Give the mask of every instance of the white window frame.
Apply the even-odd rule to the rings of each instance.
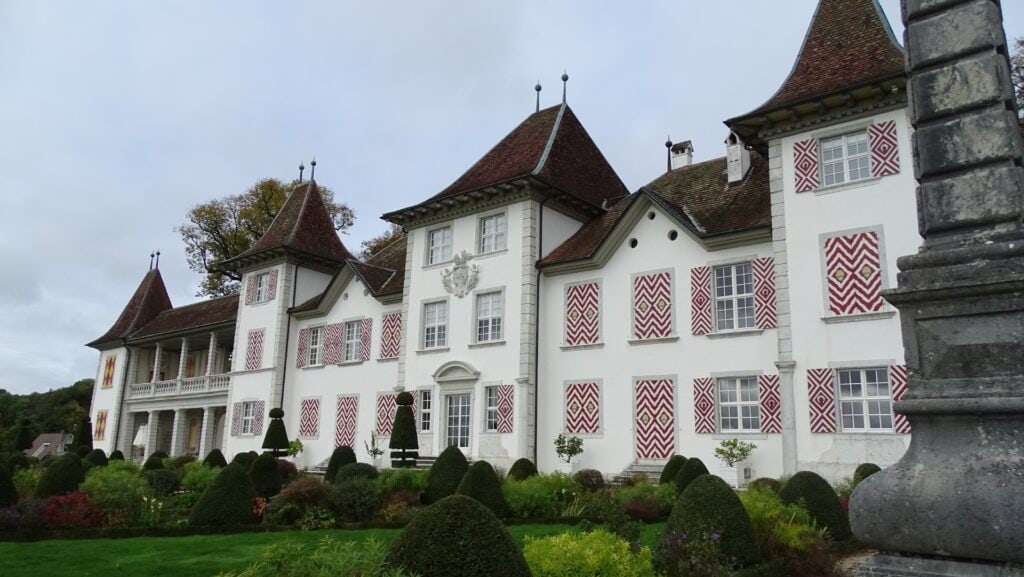
[[[309,327],[307,335],[307,347],[306,356],[307,366],[319,366],[323,364],[323,351],[325,328],[322,326]]]
[[[751,261],[728,263],[712,266],[712,283],[714,328],[716,333],[756,329],[756,317],[755,284],[754,280],[752,262]],[[745,277],[749,278],[749,292],[738,293],[739,281],[738,267],[745,267]],[[720,304],[731,304],[731,318],[725,319],[720,308]],[[743,317],[746,326],[739,326],[740,317],[737,313],[741,310],[750,310],[749,317]],[[720,289],[728,289],[731,293],[727,295],[719,295]],[[720,281],[726,278],[730,281],[727,287]],[[745,302],[749,302],[749,307],[741,307]],[[727,319],[730,326],[722,326]],[[726,275],[719,274],[727,271]]]
[[[822,188],[839,186],[872,178],[871,174],[870,141],[866,128],[830,136],[823,136],[818,139],[819,151],[819,162]],[[850,154],[850,138],[855,136],[858,149],[863,145],[863,151],[857,150],[854,154]],[[833,147],[826,151],[826,143],[832,143],[838,141],[838,149]],[[833,150],[838,150],[838,155],[831,155]],[[829,169],[838,168],[838,172],[834,169],[830,174]],[[852,167],[855,162],[857,167]],[[856,176],[852,175],[856,171]],[[826,158],[827,153],[830,157]]]
[[[343,331],[342,337],[343,357],[343,362],[349,362],[361,360],[362,348],[361,338],[362,336],[362,319],[358,319],[344,322],[342,329]],[[353,335],[350,339],[350,327],[354,327]]]
[[[419,414],[418,433],[431,433],[432,429],[433,395],[433,391],[429,389],[423,389],[418,391],[418,402],[417,407]]]
[[[499,424],[499,389],[497,385],[484,387],[484,430],[487,432],[497,432]]]
[[[240,421],[240,435],[250,436],[254,435],[255,413],[256,401],[242,401],[242,415]]]
[[[424,350],[429,349],[439,349],[448,347],[449,338],[448,329],[450,322],[450,309],[447,299],[424,302],[422,310],[422,321],[423,327],[421,345]],[[439,322],[435,321],[428,324],[428,310],[433,306],[443,306],[444,318],[443,322]],[[434,329],[433,337],[435,342],[429,344],[430,329]]]
[[[503,251],[507,249],[508,226],[507,214],[503,212],[481,216],[478,223],[478,237],[477,250],[480,255]],[[494,231],[488,231],[488,222],[494,222]]]
[[[425,232],[426,240],[425,244],[426,252],[426,265],[435,265],[449,262],[452,258],[453,252],[453,228],[450,224],[429,229]],[[434,233],[441,234],[441,244],[434,245]]]
[[[444,436],[442,443],[442,447],[454,446],[465,452],[470,449],[472,442],[473,429],[472,418],[474,395],[469,391],[453,391],[446,392],[443,396],[445,421]],[[463,396],[467,399],[466,416],[467,422],[464,428],[460,426],[456,427],[453,424],[454,420],[451,410],[451,399],[456,396]],[[449,445],[448,442],[450,440],[453,427],[457,429],[456,439],[459,440],[465,439],[465,445]],[[463,438],[462,432],[466,433]]]
[[[835,368],[835,379],[838,420],[842,431],[847,432],[894,432],[894,418],[892,410],[892,386],[887,366],[866,366],[866,367]],[[846,375],[856,375],[859,380],[859,394],[853,394],[854,384],[852,380],[847,383],[842,383]],[[878,394],[877,386],[883,382],[878,380],[869,381],[869,373],[883,378],[886,390],[885,394]],[[862,418],[862,426],[857,428],[855,418]],[[878,426],[871,426],[872,418],[878,418]],[[872,386],[876,387],[873,395],[867,393]],[[881,402],[886,406],[884,411],[881,407]],[[887,420],[889,426],[883,426]],[[854,409],[859,408],[859,415]]]
[[[474,297],[474,315],[473,338],[475,343],[496,342],[502,341],[504,337],[504,310],[505,306],[504,291],[500,289],[475,292]],[[499,306],[494,307],[492,302],[486,316],[481,314],[481,299],[497,297]],[[481,329],[484,321],[487,325],[485,336],[481,339]],[[498,326],[495,332],[495,325]]]
[[[253,302],[253,304],[267,302],[269,299],[270,287],[270,271],[261,273],[255,275],[254,286],[254,290],[255,292]]]
[[[715,408],[719,432],[726,433],[759,433],[761,429],[760,394],[757,376],[731,376],[716,378],[715,403]],[[734,414],[725,415],[727,409],[735,409]],[[727,426],[727,420],[736,422],[736,426]],[[750,385],[745,392],[742,385]],[[749,393],[744,399],[744,392]]]

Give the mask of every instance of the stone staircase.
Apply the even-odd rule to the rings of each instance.
[[[437,456],[425,456],[421,455],[417,458],[416,465],[412,468],[426,470],[430,468],[436,460]],[[324,476],[326,472],[330,459],[329,457],[318,464],[310,468],[308,472],[315,475]],[[472,460],[466,460],[471,464],[472,464]]]
[[[649,483],[657,485],[663,468],[665,463],[651,462],[641,462],[635,461],[617,475],[613,477],[611,483],[614,485],[620,485],[637,476],[642,475],[646,476]]]

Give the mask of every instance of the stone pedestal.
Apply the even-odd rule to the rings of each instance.
[[[1024,566],[999,563],[989,563],[914,556],[903,556],[891,554],[877,554],[856,568],[855,577],[1017,577],[1024,574]]]

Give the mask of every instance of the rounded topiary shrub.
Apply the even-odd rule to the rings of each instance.
[[[814,520],[817,526],[825,528],[828,532],[831,539],[839,541],[848,539],[852,536],[847,514],[841,504],[837,495],[831,485],[823,478],[815,473],[808,471],[800,471],[786,482],[779,494],[780,499],[787,504],[797,503],[803,505]]]
[[[108,458],[108,461],[125,461],[124,455],[121,450],[116,450],[112,451]]]
[[[480,502],[499,518],[505,518],[510,516],[511,512],[495,472],[491,465],[485,461],[477,461],[471,465],[457,488],[457,494],[468,496]]]
[[[449,445],[439,456],[429,470],[426,489],[423,495],[423,502],[428,505],[448,496],[455,494],[463,477],[469,469],[468,462],[460,449]]]
[[[210,467],[221,468],[227,466],[227,462],[222,452],[218,449],[212,449],[203,460],[203,464]]]
[[[352,447],[342,445],[334,449],[330,458],[325,474],[325,479],[329,481],[333,480],[338,470],[345,465],[358,462]]]
[[[679,468],[674,480],[679,495],[686,489],[688,485],[701,475],[710,474],[704,463],[698,458],[689,458]]]
[[[721,478],[706,473],[694,479],[680,495],[669,518],[666,530],[689,534],[692,538],[708,538],[716,541],[720,552],[726,559],[733,558],[741,565],[753,564],[759,560],[759,550],[750,518],[734,490]]]
[[[201,496],[193,507],[189,520],[189,524],[200,526],[215,525],[226,526],[252,524],[257,520],[253,512],[253,501],[257,496],[251,480],[244,466],[239,463],[233,463],[222,469],[211,485]]]
[[[298,477],[298,469],[293,463],[284,459],[277,459],[277,463],[281,479],[283,483],[287,483],[292,480]]]
[[[179,456],[171,459],[170,464],[170,468],[179,471],[183,470],[186,465],[192,462],[196,462],[196,458],[192,456]]]
[[[521,458],[516,460],[508,471],[507,478],[517,481],[520,481],[538,474],[538,471],[535,464],[527,458]]]
[[[602,490],[605,486],[605,480],[603,475],[600,471],[593,469],[582,469],[572,476],[573,480],[584,490],[590,492],[596,492]]]
[[[411,468],[415,466],[418,455],[418,437],[415,417],[412,410],[413,398],[406,390],[397,395],[396,401],[397,407],[391,435],[389,442],[389,448],[394,450],[391,453],[391,463],[393,468]]]
[[[94,466],[106,466],[109,462],[108,458],[102,449],[94,449],[90,452],[89,452],[83,460],[90,462]]]
[[[861,463],[855,470],[853,477],[853,481],[855,485],[858,484],[870,476],[881,471],[881,468],[877,465],[873,463]]]
[[[177,491],[180,485],[180,478],[177,472],[173,470],[160,468],[143,471],[143,476],[153,491],[156,495],[165,496],[171,495]]]
[[[280,492],[282,485],[282,481],[277,460],[273,454],[269,453],[264,453],[255,459],[249,469],[249,475],[252,480],[257,495],[269,499]]]
[[[289,441],[285,425],[283,421],[284,411],[280,408],[274,408],[269,411],[270,421],[262,445],[262,449],[268,449],[276,457],[286,453],[289,447]]]
[[[357,477],[341,481],[330,488],[326,497],[327,505],[339,520],[345,522],[362,522],[372,520],[380,506],[381,500],[375,483],[365,478]]]
[[[91,451],[91,447],[83,445],[76,448],[75,450],[75,454],[82,458],[86,457]]]
[[[255,452],[249,451],[251,452],[241,452],[236,454],[233,458],[231,462],[232,464],[237,463],[241,464],[247,471],[251,466],[258,456]]]
[[[485,507],[475,500],[462,495],[454,495],[442,499],[416,515],[391,545],[388,562],[423,577],[492,577],[498,575],[505,577],[530,577],[531,573],[518,546],[498,519]]]
[[[145,471],[164,469],[163,459],[166,458],[160,456],[158,452],[149,456],[144,463],[142,468],[144,472]]]
[[[365,463],[350,463],[340,467],[331,482],[338,483],[358,478],[373,481],[379,476],[379,472],[372,465]]]
[[[75,454],[65,454],[52,462],[45,470],[36,487],[35,496],[40,499],[49,497],[65,495],[76,490],[85,478],[84,470],[80,458]]]
[[[0,465],[0,509],[15,505],[18,501],[17,491],[10,471],[8,467]]]
[[[749,489],[766,489],[778,495],[782,487],[782,483],[778,480],[773,478],[761,477],[750,482],[748,486]]]
[[[659,478],[659,484],[673,483],[679,470],[687,460],[685,456],[675,454],[670,458],[664,467]]]

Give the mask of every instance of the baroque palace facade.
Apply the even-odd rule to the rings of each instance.
[[[907,387],[898,317],[880,292],[895,285],[896,257],[916,251],[918,237],[903,52],[874,0],[820,0],[790,75],[768,102],[728,121],[724,157],[694,164],[689,141],[670,147],[670,169],[633,193],[628,191],[566,103],[531,114],[450,186],[418,204],[383,215],[407,230],[407,238],[360,262],[339,241],[313,181],[295,189],[262,239],[230,264],[244,274],[240,294],[173,308],[158,270],[149,271],[110,331],[89,344],[101,352],[92,409],[94,445],[107,451],[141,445],[175,454],[260,450],[269,409],[282,406],[289,435],[304,442],[298,465],[315,467],[343,443],[361,451],[373,435],[386,449],[398,390],[414,392],[421,455],[436,455],[449,445],[501,466],[526,456],[547,471],[558,467],[552,441],[561,433],[585,439],[579,465],[611,473],[662,462],[675,452],[712,462],[720,440],[738,438],[758,444],[749,462],[753,476],[778,476],[809,468],[836,479],[861,462],[894,463],[909,445],[908,424],[891,409]]]

